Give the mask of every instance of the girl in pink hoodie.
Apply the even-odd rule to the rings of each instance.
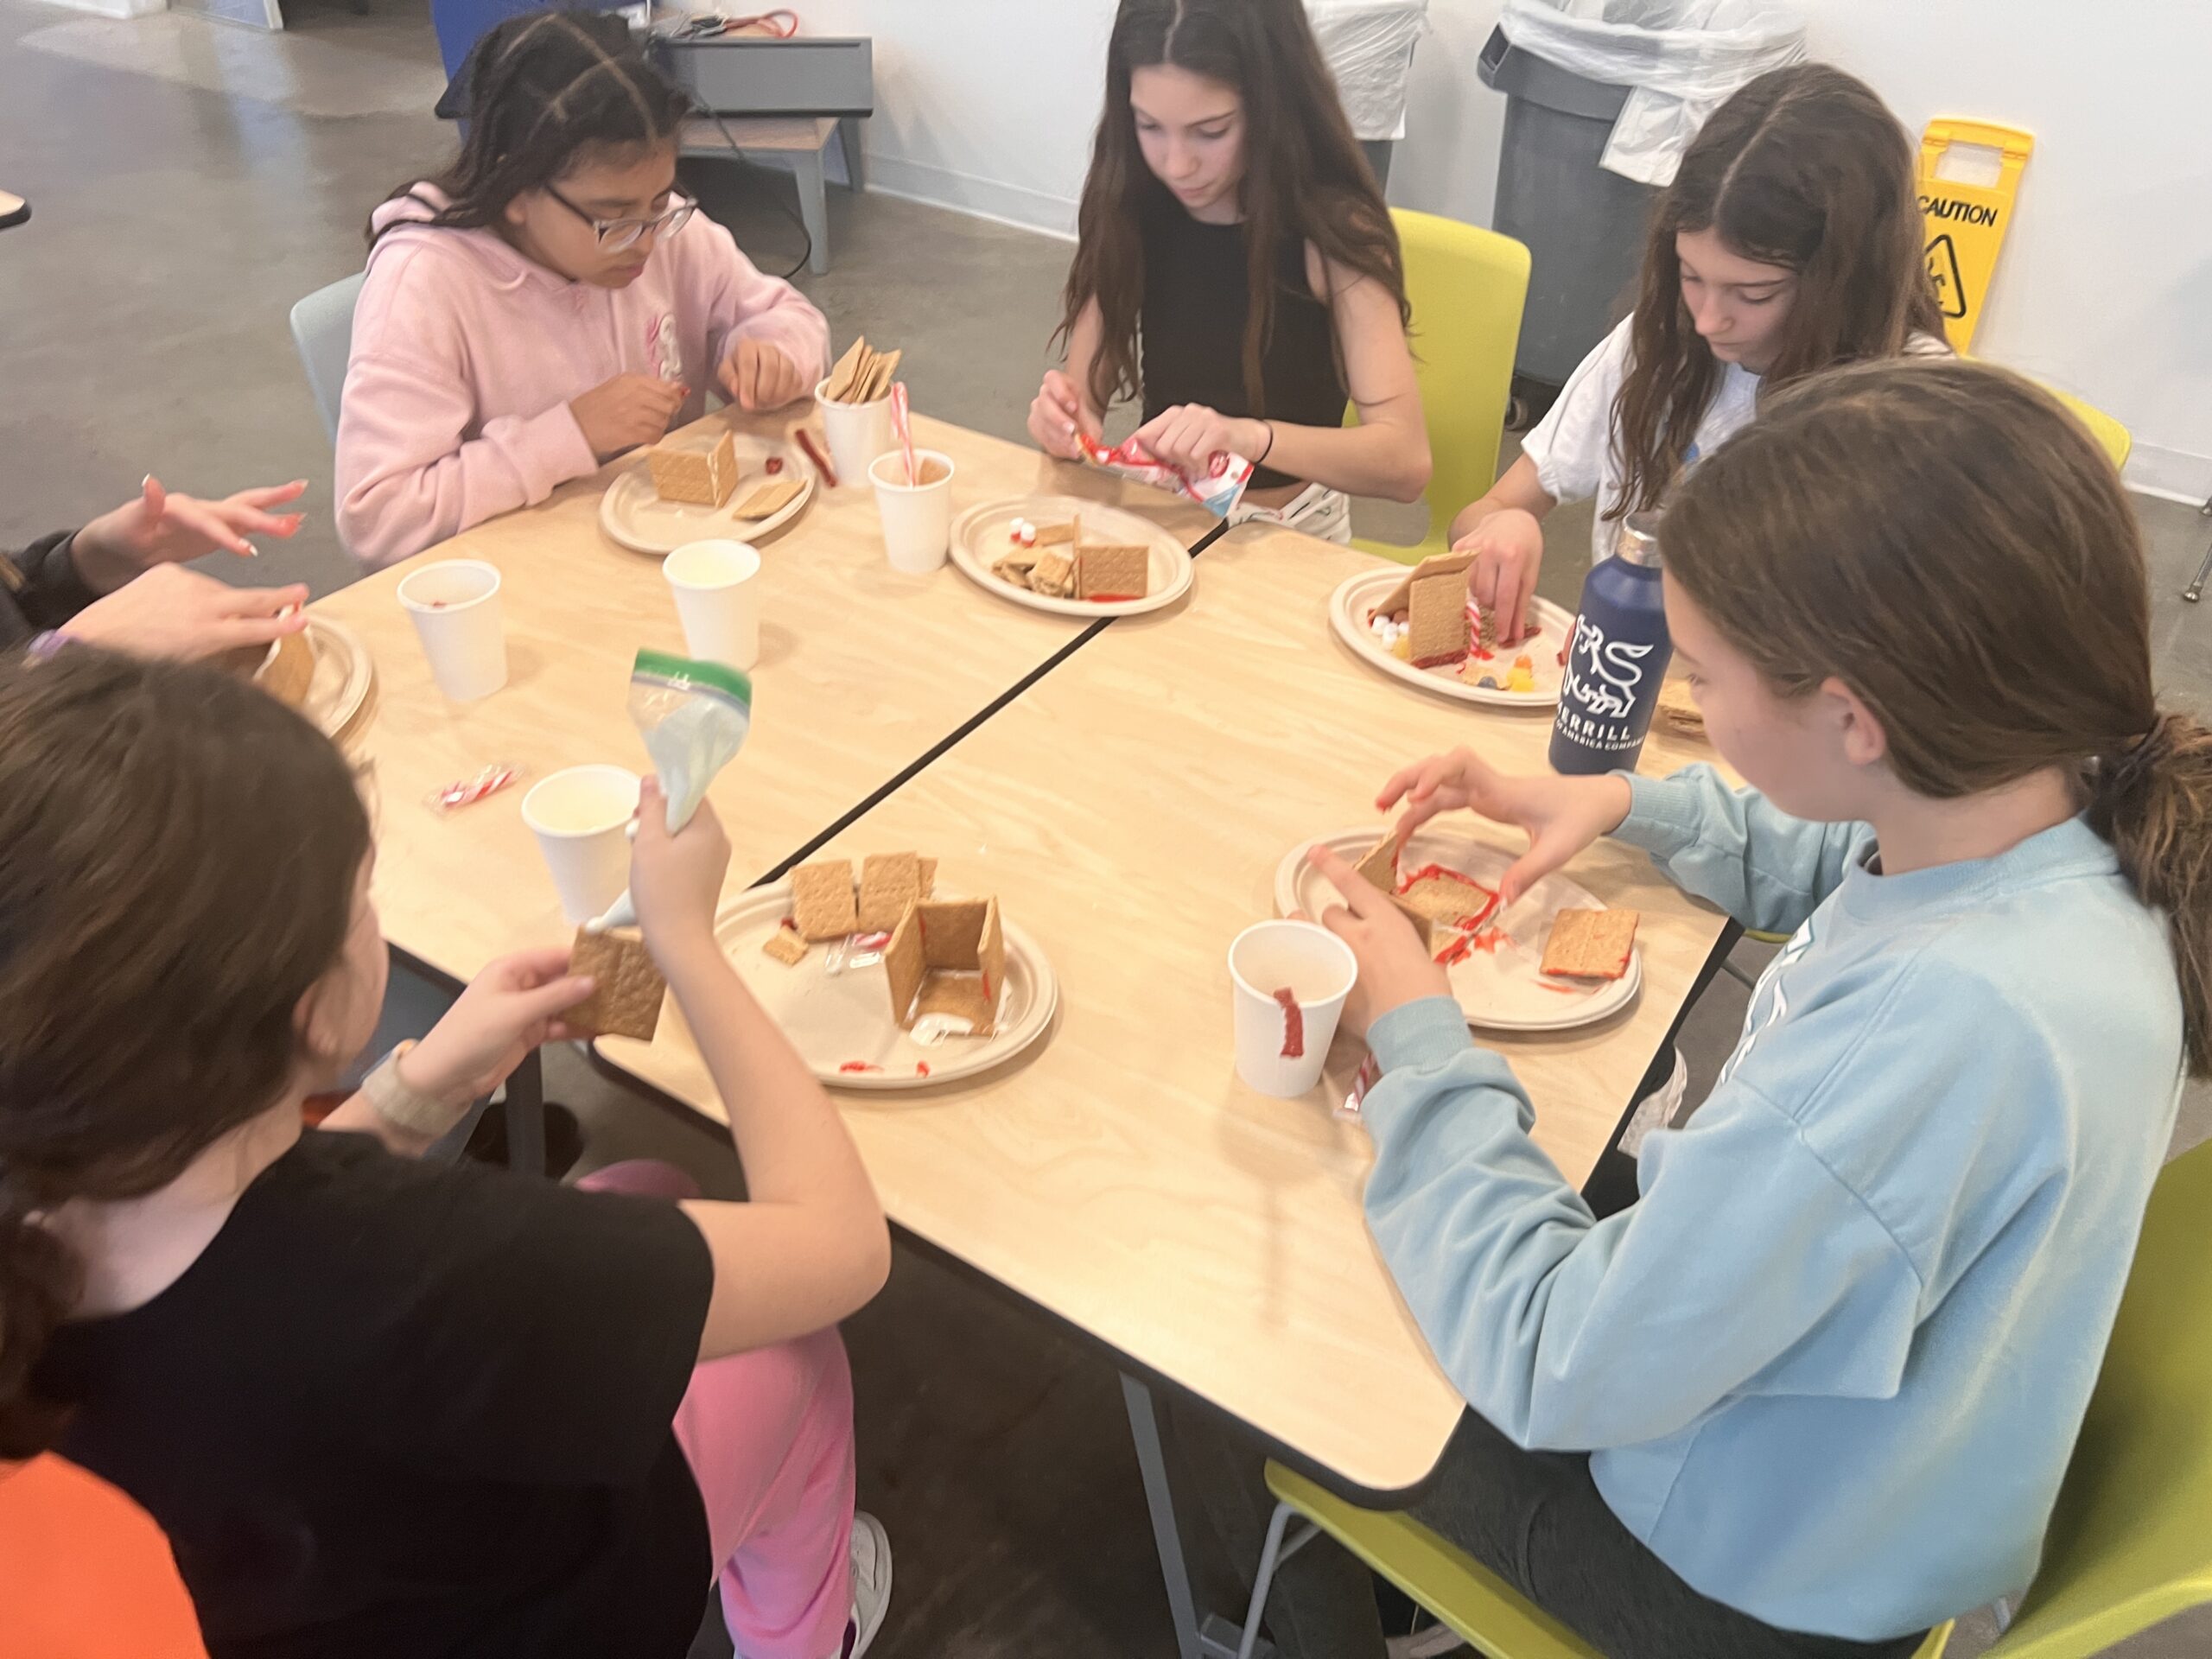
[[[367,275],[357,307],[337,443],[338,526],[353,556],[372,568],[392,563],[499,513],[542,500],[557,486],[700,415],[709,385],[746,410],[776,408],[804,396],[827,369],[829,335],[824,317],[788,283],[764,275],[675,188],[677,139],[689,103],[645,59],[619,18],[594,14],[540,11],[499,24],[471,54],[467,136],[457,162],[442,175],[398,192],[372,216]]]

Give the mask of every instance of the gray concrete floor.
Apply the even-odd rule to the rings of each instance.
[[[146,470],[198,494],[305,476],[313,518],[298,539],[220,574],[262,583],[304,579],[324,593],[352,575],[329,527],[330,454],[289,342],[284,315],[294,299],[359,267],[365,212],[392,188],[442,161],[453,140],[426,107],[437,86],[435,48],[419,9],[387,0],[359,16],[334,0],[299,0],[291,35],[274,40],[174,16],[142,31],[20,0],[0,0],[0,184],[31,199],[34,220],[0,236],[1,543],[78,522],[130,494]],[[1169,1651],[1166,1612],[1114,1374],[1105,1358],[941,1262],[903,1249],[887,1294],[848,1326],[857,1380],[864,1502],[889,1522],[899,1557],[897,1605],[875,1651],[887,1659],[1090,1658]],[[1067,245],[893,200],[831,191],[832,270],[800,280],[844,339],[857,328],[901,345],[918,408],[1014,439],[1044,363]],[[549,1060],[549,1090],[583,1118],[594,1164],[639,1154],[674,1158],[723,1192],[739,1186],[728,1142],[634,1097],[564,1052]],[[2188,509],[2147,500],[2161,683],[2177,701],[2212,707],[2212,619],[2175,598],[2211,526]],[[792,265],[802,252],[788,181],[706,163],[690,181],[766,269]],[[1707,1087],[1743,1015],[1741,991],[1723,979],[1694,1014],[1686,1041],[1698,1090]],[[2179,1659],[2212,1646],[2212,1619],[2182,1620],[2117,1649],[2136,1659]],[[2212,1096],[2192,1090],[2177,1146],[2212,1134]],[[1559,557],[1544,572],[1547,594],[1572,604],[1581,569]],[[1559,546],[1580,545],[1587,525],[1569,508],[1556,521]],[[1375,534],[1420,525],[1363,505],[1362,524]],[[1983,1618],[1953,1649],[1971,1659],[1989,1640]]]

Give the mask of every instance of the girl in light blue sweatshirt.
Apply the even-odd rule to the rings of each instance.
[[[1669,626],[1713,744],[1751,787],[1732,791],[1704,766],[1668,779],[1504,777],[1467,750],[1408,766],[1382,793],[1411,826],[1457,808],[1526,830],[1531,845],[1506,879],[1508,899],[1605,834],[1643,848],[1685,889],[1789,940],[1758,982],[1739,1043],[1694,1118],[1643,1144],[1636,1205],[1599,1221],[1529,1137],[1533,1110],[1505,1058],[1473,1043],[1442,976],[1393,906],[1336,858],[1314,856],[1350,902],[1324,918],[1358,953],[1359,982],[1345,1013],[1384,1068],[1363,1109],[1376,1151],[1365,1201],[1373,1236],[1433,1351],[1475,1412],[1415,1510],[1615,1659],[1911,1653],[1925,1628],[2027,1585],[2107,1341],[2185,1074],[2212,1073],[2212,733],[2155,702],[2139,533],[2114,471],[2069,415],[2026,381],[1970,362],[1905,360],[1842,370],[1790,389],[1684,480],[1663,523]],[[1370,1604],[1297,1582],[1292,1560],[1269,1614],[1286,1654],[1359,1659],[1383,1651]]]

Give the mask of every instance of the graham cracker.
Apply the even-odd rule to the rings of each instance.
[[[791,871],[793,916],[799,934],[807,940],[816,941],[842,938],[857,930],[857,914],[852,865],[849,860],[829,860],[801,865]]]
[[[1447,553],[1427,557],[1414,567],[1376,607],[1376,614],[1395,616],[1409,611],[1413,587],[1421,580],[1452,575],[1463,578],[1475,561],[1472,553]]]
[[[1058,597],[1071,597],[1075,588],[1075,563],[1072,557],[1057,549],[1039,550],[1039,556],[1029,574],[1029,586],[1039,594]]]
[[[1704,735],[1705,724],[1701,711],[1690,694],[1687,682],[1680,678],[1669,678],[1663,682],[1656,707],[1656,716],[1671,728],[1694,735]]]
[[[741,471],[731,434],[725,430],[709,448],[657,447],[647,453],[652,478],[660,499],[715,507],[724,505],[737,486]]]
[[[1039,524],[1035,527],[1035,547],[1046,547],[1074,543],[1077,539],[1079,521],[1063,524]]]
[[[910,906],[886,949],[884,959],[894,1018],[907,1030],[921,1014],[945,1014],[966,1020],[976,1035],[990,1035],[995,1029],[995,1007],[1005,981],[1005,944],[995,898],[983,900],[918,901]]]
[[[833,366],[824,384],[824,397],[834,401],[848,401],[855,378],[869,350],[864,336],[855,340]]]
[[[1414,883],[1404,893],[1397,895],[1403,907],[1435,923],[1450,926],[1480,911],[1487,900],[1465,883],[1443,877],[1433,876]]]
[[[902,1029],[911,1029],[918,1011],[917,1002],[928,972],[918,904],[909,907],[884,950],[883,960],[894,1020]]]
[[[931,900],[918,905],[927,965],[931,969],[974,969],[979,966],[982,942],[994,914],[994,901],[977,899]]]
[[[867,384],[866,395],[857,400],[865,403],[876,402],[887,396],[903,354],[899,349],[875,356]]]
[[[805,487],[805,480],[787,475],[769,480],[756,489],[734,512],[734,516],[740,518],[753,519],[763,518],[782,509]]]
[[[1394,893],[1396,884],[1400,848],[1396,831],[1393,830],[1384,834],[1371,849],[1360,858],[1354,866],[1356,872],[1384,893]]]
[[[303,632],[281,636],[273,656],[252,677],[262,689],[294,709],[303,707],[313,682],[315,666],[315,652]]]
[[[912,852],[868,855],[863,861],[859,885],[857,912],[859,931],[868,932],[895,931],[909,907],[924,897],[919,857]]]
[[[1554,918],[1541,963],[1542,973],[1616,981],[1627,971],[1640,913],[1630,909],[1571,909],[1560,912]]]
[[[579,927],[572,949],[569,972],[593,976],[596,983],[591,996],[560,1017],[573,1033],[581,1036],[616,1035],[649,1042],[654,1035],[667,985],[639,936],[611,930],[596,935]]]
[[[1469,655],[1470,641],[1464,577],[1459,575],[1417,575],[1412,585],[1408,616],[1409,658],[1415,667],[1462,662]]]
[[[938,861],[934,857],[925,856],[918,860],[921,896],[927,899],[931,893]]]
[[[1117,598],[1142,597],[1149,592],[1150,550],[1141,545],[1090,545],[1078,548],[1076,556],[1077,596],[1086,600],[1109,596]]]
[[[788,966],[795,966],[809,954],[811,947],[794,929],[779,926],[764,941],[761,947],[762,953]]]
[[[1386,833],[1354,866],[1356,872],[1382,893],[1411,920],[1425,949],[1430,944],[1433,930],[1430,918],[1396,893],[1400,848],[1395,830]]]

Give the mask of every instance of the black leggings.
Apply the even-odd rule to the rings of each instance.
[[[1493,1571],[1611,1659],[1909,1659],[1924,1638],[1921,1635],[1870,1643],[1782,1630],[1699,1593],[1675,1574],[1616,1517],[1594,1485],[1586,1455],[1521,1450],[1474,1412],[1465,1414],[1427,1491],[1411,1513]],[[1172,1417],[1182,1487],[1206,1512],[1206,1535],[1193,1551],[1200,1584],[1213,1597],[1234,1596],[1234,1615],[1243,1616],[1274,1503],[1262,1478],[1263,1452],[1237,1424],[1208,1407],[1179,1400]],[[1264,1618],[1281,1659],[1384,1659],[1385,1639],[1368,1568],[1324,1538],[1284,1563],[1273,1582]]]

